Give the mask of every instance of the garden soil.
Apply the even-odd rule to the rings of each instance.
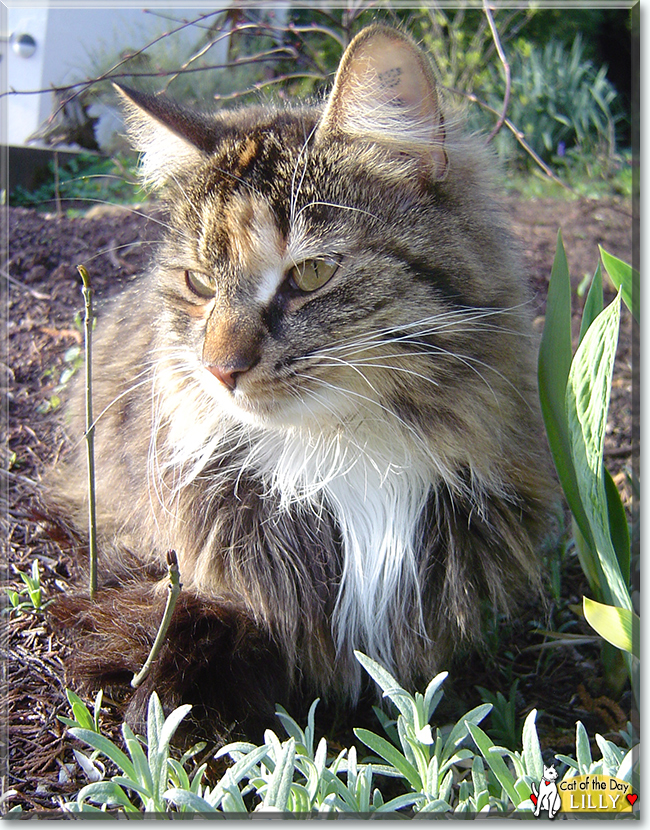
[[[78,572],[75,553],[66,542],[53,540],[35,511],[43,471],[63,454],[75,438],[65,434],[62,413],[68,386],[61,383],[74,365],[72,348],[83,346],[79,320],[84,307],[76,265],[84,263],[92,278],[98,314],[103,314],[107,301],[147,267],[160,226],[155,209],[102,206],[74,219],[20,208],[3,208],[2,220],[8,240],[8,262],[4,263],[7,348],[3,368],[4,396],[3,514],[7,583],[16,589],[22,586],[16,572],[27,572],[38,557],[45,600],[70,589]],[[534,707],[545,757],[551,762],[556,751],[574,755],[575,721],[582,720],[592,738],[596,732],[620,743],[617,733],[633,715],[629,691],[602,667],[593,634],[575,611],[587,589],[574,551],[566,551],[558,577],[548,579],[547,607],[532,606],[515,621],[500,621],[487,635],[487,648],[450,667],[444,702],[450,720],[482,701],[477,685],[513,698],[518,722]],[[73,755],[74,742],[57,716],[69,715],[66,698],[65,647],[52,633],[46,613],[4,613],[2,642],[2,699],[0,721],[5,723],[2,813],[16,805],[47,816],[57,809],[57,798],[70,799],[86,781]],[[526,201],[507,196],[505,204],[522,245],[534,296],[535,330],[541,333],[548,281],[560,227],[575,288],[596,269],[599,245],[629,262],[632,256],[632,222],[627,203],[610,200],[550,200]],[[624,309],[606,438],[606,462],[620,490],[633,527],[639,518],[631,480],[638,453],[638,390],[634,383],[638,364],[635,334],[630,314]],[[103,730],[110,735],[119,734],[120,701],[108,698],[102,712]],[[574,292],[574,340],[578,330],[582,302]],[[553,640],[549,628],[587,639]],[[335,743],[348,741],[347,733],[328,735]],[[606,284],[606,301],[614,296]],[[379,724],[368,724],[380,733]]]

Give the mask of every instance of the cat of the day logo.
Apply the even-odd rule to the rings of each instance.
[[[585,775],[573,777],[557,782],[558,774],[553,765],[544,767],[544,774],[539,784],[539,788],[533,784],[533,792],[530,797],[535,807],[534,815],[538,817],[543,813],[552,819],[557,812],[591,814],[614,813],[632,813],[634,806],[638,799],[638,795],[633,793],[629,783],[611,776],[603,775]]]

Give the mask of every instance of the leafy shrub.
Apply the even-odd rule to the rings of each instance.
[[[46,181],[31,192],[18,185],[10,194],[9,202],[11,206],[19,206],[52,209],[58,199],[87,202],[89,208],[94,203],[131,203],[143,200],[145,196],[140,187],[136,172],[135,157],[117,155],[109,158],[87,153],[80,153],[56,169],[54,160],[48,164],[49,174]]]
[[[591,61],[584,59],[584,48],[580,37],[576,37],[569,51],[558,41],[549,41],[543,49],[521,40],[509,56],[513,79],[507,116],[524,135],[527,143],[546,162],[563,157],[572,147],[583,153],[592,152],[605,145],[610,156],[615,150],[615,126],[620,117],[618,97],[615,89],[606,76],[606,67],[596,68]],[[492,76],[491,87],[487,91],[487,100],[497,110],[501,111],[505,91],[504,82],[498,67],[492,65],[489,70]],[[510,158],[517,152],[521,161],[531,162],[530,156],[523,155],[511,134],[502,130],[496,140],[500,152]]]

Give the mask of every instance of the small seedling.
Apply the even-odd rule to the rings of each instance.
[[[8,588],[6,590],[11,606],[8,610],[15,611],[19,614],[26,612],[40,613],[50,604],[51,600],[43,602],[42,593],[42,588],[40,582],[40,573],[38,560],[36,559],[32,562],[31,573],[19,572],[19,575],[25,586],[18,591]]]

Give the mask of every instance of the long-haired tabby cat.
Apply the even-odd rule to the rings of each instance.
[[[169,707],[183,700],[195,704],[217,733],[251,730],[273,714],[273,704],[319,695],[351,706],[363,683],[353,649],[364,650],[409,686],[447,665],[454,646],[480,634],[482,606],[510,612],[517,598],[535,591],[539,580],[536,551],[548,530],[555,497],[536,400],[535,350],[529,327],[528,294],[518,261],[491,191],[484,141],[464,137],[445,121],[428,59],[407,35],[376,24],[362,31],[346,50],[326,105],[276,109],[256,107],[199,116],[161,97],[123,91],[131,136],[142,157],[143,178],[166,194],[166,238],[149,273],[124,293],[98,328],[94,364],[97,423],[98,513],[103,584],[95,603],[79,595],[62,599],[53,612],[65,628],[76,630],[72,669],[78,676],[107,682],[130,679],[146,657],[162,613],[165,554],[170,547],[178,552],[183,589],[162,654],[129,705],[135,718],[154,687]],[[51,499],[83,528],[86,517],[83,453],[60,470]]]

